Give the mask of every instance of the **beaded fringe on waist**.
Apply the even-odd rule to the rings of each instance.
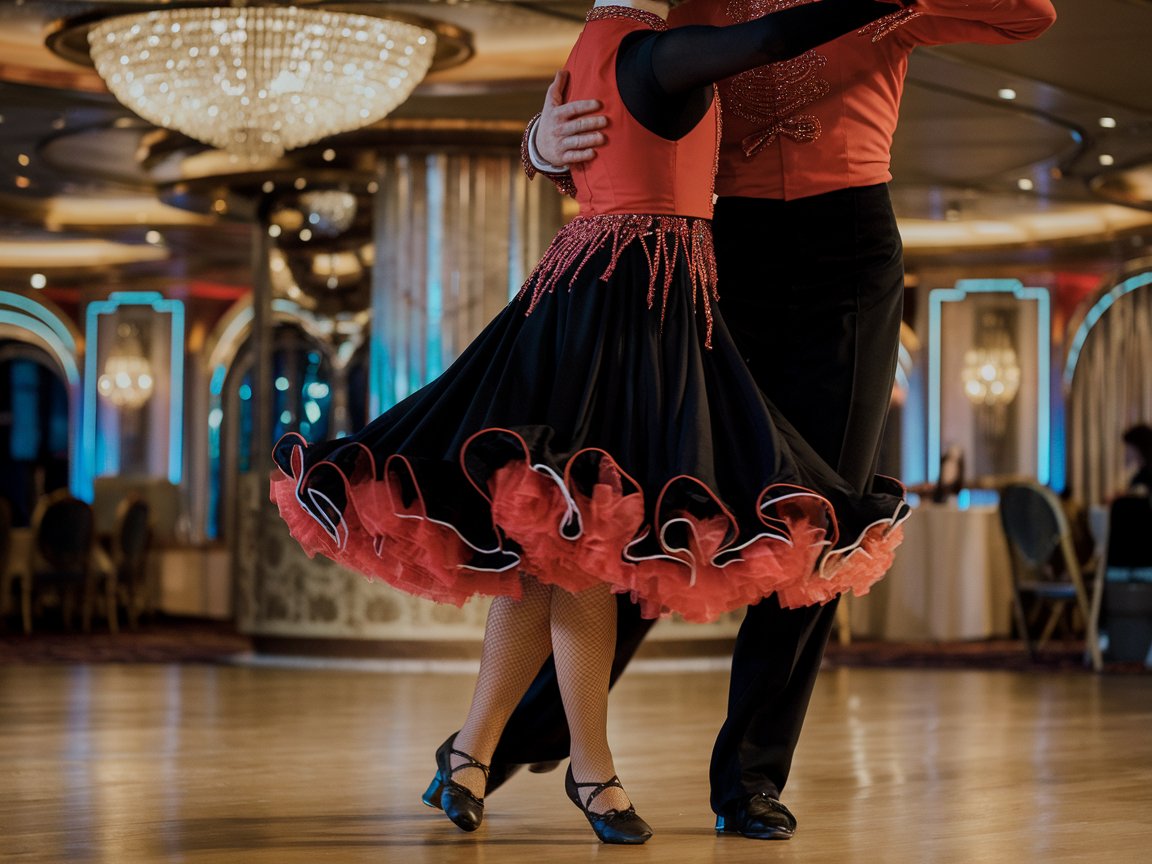
[[[611,257],[599,279],[606,280],[610,278],[623,252],[635,242],[641,245],[648,263],[647,303],[650,309],[654,307],[658,285],[661,289],[660,320],[662,325],[669,292],[677,266],[686,267],[694,308],[702,307],[706,322],[705,346],[710,348],[713,322],[712,302],[718,300],[716,268],[710,221],[701,218],[667,215],[627,214],[605,214],[578,217],[560,230],[522,288],[519,297],[531,293],[531,299],[526,314],[531,314],[542,296],[554,290],[561,281],[574,282],[590,259],[610,243]]]

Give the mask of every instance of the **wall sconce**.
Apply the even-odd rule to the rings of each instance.
[[[945,433],[950,441],[966,448],[968,471],[974,475],[1006,473],[1035,476],[1041,484],[1049,483],[1054,459],[1051,408],[1051,318],[1049,290],[1025,286],[1018,280],[960,280],[953,289],[933,288],[928,295],[927,438],[926,480],[937,482]],[[997,465],[998,448],[1005,448],[1006,466]]]
[[[144,353],[136,327],[123,322],[117,328],[117,343],[106,360],[103,374],[98,378],[97,387],[100,395],[119,408],[136,409],[142,407],[151,397],[155,386],[150,362]]]
[[[129,353],[121,350],[120,324],[143,326],[147,334],[149,364],[159,364],[147,372],[152,388],[151,397],[162,401],[150,407],[147,427],[149,440],[156,446],[155,463],[148,470],[158,476],[166,472],[169,482],[179,486],[183,475],[184,383],[184,304],[182,300],[165,298],[156,291],[112,292],[105,300],[90,300],[85,309],[85,356],[79,454],[82,467],[73,493],[85,500],[92,501],[94,478],[98,475],[120,473],[120,447],[115,426],[110,426],[99,419],[101,405],[115,403],[101,395],[99,357],[105,357],[104,376],[112,372],[111,384],[115,385],[116,368],[108,369],[110,355]],[[102,336],[114,342],[106,349],[101,348]],[[103,328],[100,320],[113,316]],[[144,351],[137,349],[137,357],[145,357]]]

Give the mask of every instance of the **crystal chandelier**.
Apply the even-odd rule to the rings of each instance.
[[[271,160],[294,148],[379,121],[403,102],[428,71],[434,56],[437,35],[431,30],[406,22],[370,15],[282,6],[247,6],[235,8],[217,6],[172,8],[112,17],[94,25],[87,35],[93,64],[115,97],[146,120],[254,161]]]
[[[155,386],[150,363],[144,354],[134,329],[127,325],[121,325],[118,331],[121,340],[105,362],[104,371],[97,381],[98,393],[119,408],[140,408],[151,396]]]
[[[1015,351],[1010,347],[973,348],[965,352],[962,374],[965,396],[975,405],[992,407],[1010,404],[1017,395],[1021,380],[1021,370]]]

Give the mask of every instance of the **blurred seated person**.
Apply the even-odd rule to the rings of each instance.
[[[943,503],[959,494],[965,485],[965,468],[963,448],[957,445],[950,445],[942,455],[940,464],[939,477],[932,494],[933,501],[937,503]]]
[[[1127,494],[1152,495],[1152,426],[1143,423],[1128,428],[1123,434],[1122,440],[1126,446],[1128,454],[1127,464],[1135,463],[1139,466],[1128,483]]]

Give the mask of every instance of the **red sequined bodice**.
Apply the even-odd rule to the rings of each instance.
[[[581,216],[615,213],[674,215],[711,218],[713,183],[719,131],[717,99],[701,122],[680,140],[670,141],[650,132],[632,117],[620,98],[616,82],[616,57],[621,40],[632,31],[662,27],[662,19],[630,8],[608,6],[594,9],[564,68],[569,71],[571,83],[564,100],[599,99],[609,122],[606,131],[608,143],[591,161],[572,167]]]

